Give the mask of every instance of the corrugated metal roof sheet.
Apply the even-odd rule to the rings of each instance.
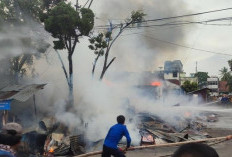
[[[30,85],[14,85],[6,87],[1,90],[0,91],[0,100],[13,100],[11,99],[17,100],[23,102],[25,102],[27,100],[34,94],[38,91],[42,89],[43,89],[46,84],[32,84]]]
[[[27,86],[31,86],[29,85],[12,85],[10,86],[4,87],[4,88],[0,90],[4,92],[14,91],[18,91],[22,90]]]

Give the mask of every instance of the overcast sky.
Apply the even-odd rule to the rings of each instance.
[[[164,42],[157,41],[156,39],[194,48],[221,53],[232,54],[231,49],[232,51],[232,27],[230,26],[200,25],[192,24],[179,27],[157,27],[142,29],[126,30],[112,48],[111,57],[116,56],[117,58],[111,69],[118,70],[133,71],[158,70],[158,67],[162,67],[165,60],[181,60],[184,66],[184,71],[188,73],[193,73],[196,69],[196,61],[197,63],[197,70],[202,71],[209,72],[209,75],[218,75],[221,68],[225,66],[228,67],[227,61],[232,58],[232,56],[218,55],[211,53],[194,50],[172,45]],[[232,7],[232,1],[224,0],[174,0],[111,0],[95,0],[91,7],[96,15],[95,26],[108,24],[108,20],[111,19],[113,23],[118,23],[129,16],[132,10],[143,10],[147,15],[144,19],[153,19],[202,12]],[[228,10],[215,13],[211,13],[197,16],[179,19],[174,19],[166,22],[173,22],[181,20],[196,21],[206,20],[229,17],[232,12],[232,10]],[[79,0],[79,5],[84,5],[87,0]],[[229,21],[224,22],[228,25]]]

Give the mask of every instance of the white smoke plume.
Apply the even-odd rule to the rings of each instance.
[[[88,43],[86,38],[81,39],[73,56],[74,66],[74,97],[75,106],[72,112],[67,112],[65,108],[68,89],[61,65],[55,52],[51,50],[50,58],[52,61],[51,65],[41,60],[36,66],[39,74],[35,81],[48,83],[44,90],[37,95],[37,104],[41,117],[49,115],[55,116],[57,120],[65,124],[71,128],[77,128],[84,130],[89,140],[94,141],[104,139],[110,127],[116,123],[116,117],[119,115],[125,115],[126,119],[126,123],[132,138],[133,144],[138,144],[140,139],[139,135],[139,131],[136,127],[137,123],[133,121],[131,123],[130,119],[135,117],[138,112],[148,112],[159,116],[167,121],[172,122],[176,115],[182,116],[187,109],[180,107],[173,107],[178,103],[185,106],[195,105],[196,101],[189,101],[188,97],[173,95],[165,95],[159,100],[150,99],[140,93],[136,86],[145,84],[140,84],[140,77],[134,75],[130,76],[124,75],[126,79],[122,79],[118,72],[123,73],[126,71],[132,72],[151,71],[160,59],[160,56],[167,56],[166,52],[170,52],[174,51],[173,47],[169,48],[163,45],[149,39],[144,36],[125,36],[120,37],[112,48],[110,53],[110,57],[114,56],[118,57],[106,73],[106,78],[102,82],[98,81],[98,76],[101,69],[102,58],[101,57],[94,79],[91,75],[92,62],[95,56],[87,47]],[[96,21],[96,24],[107,24],[107,19],[113,19],[115,23],[122,21],[129,16],[132,10],[142,9],[147,14],[147,18],[152,19],[182,14],[189,11],[186,6],[183,0],[179,0],[174,2],[170,0],[165,3],[161,0],[152,1],[136,0],[114,0],[110,1],[105,0],[101,1],[94,1],[92,10],[96,11],[96,16],[104,22]],[[180,27],[174,31],[170,30],[158,29],[152,30],[151,28],[138,30],[150,36],[165,39],[170,39],[173,41],[184,42],[186,35],[184,29]],[[21,43],[17,41],[12,49],[8,51],[13,55],[20,53]],[[61,56],[67,66],[67,53],[62,51]],[[18,33],[19,38],[23,34]],[[131,109],[136,111],[132,113]],[[131,33],[137,32],[133,30]],[[7,36],[6,32],[3,36]]]
[[[102,57],[97,66],[96,76],[92,78],[91,73],[92,63],[95,57],[91,51],[87,47],[88,44],[85,38],[78,43],[76,51],[73,56],[74,64],[74,79],[75,111],[67,113],[62,107],[65,106],[65,101],[58,98],[60,97],[65,99],[64,93],[68,91],[63,72],[58,59],[56,59],[51,69],[46,70],[47,75],[40,78],[42,80],[49,80],[53,85],[49,86],[55,88],[42,96],[47,97],[52,97],[52,99],[45,98],[46,102],[39,107],[44,111],[44,107],[48,104],[55,104],[48,107],[48,112],[57,113],[56,118],[70,126],[75,125],[80,128],[85,126],[87,123],[87,128],[85,130],[88,138],[93,141],[104,139],[109,128],[116,123],[116,117],[121,114],[126,116],[126,124],[128,127],[132,137],[132,141],[138,144],[140,138],[136,127],[136,123],[132,123],[128,120],[136,115],[129,113],[127,108],[134,108],[136,112],[150,112],[154,114],[162,115],[166,114],[171,120],[172,116],[171,112],[164,109],[183,101],[181,97],[177,100],[176,96],[165,96],[165,102],[161,101],[154,101],[139,94],[135,86],[140,85],[140,77],[135,76],[127,77],[126,75],[127,80],[121,80],[118,72],[124,73],[126,71],[137,72],[153,70],[157,57],[159,47],[166,47],[158,44],[154,50],[151,45],[155,45],[143,37],[125,36],[121,36],[112,48],[110,53],[110,57],[115,56],[117,57],[115,61],[107,72],[106,79],[101,82],[98,81],[99,73],[101,69]],[[122,21],[130,15],[131,11],[141,9],[146,13],[149,18],[155,18],[173,15],[174,14],[178,15],[180,12],[175,9],[177,4],[172,3],[162,4],[161,1],[152,2],[138,0],[134,1],[104,1],[98,2],[93,5],[93,10],[96,11],[96,17],[103,18],[104,22],[96,21],[95,25],[100,24],[108,24],[107,19],[113,19],[115,23]],[[164,37],[172,36],[172,40],[183,41],[185,37],[184,31],[180,28],[178,35],[174,33],[170,32],[163,34]],[[61,53],[65,63],[67,66],[66,52]],[[181,6],[183,12],[187,9],[183,2]],[[54,82],[57,78],[57,76],[60,76],[59,81],[61,83]],[[128,98],[130,106],[127,106],[125,102]],[[164,14],[167,7],[169,11],[168,14]],[[158,30],[162,37],[162,34],[163,30]],[[142,29],[138,31],[146,32],[146,30]],[[114,19],[120,17],[119,21]],[[55,92],[59,89],[61,93]],[[59,72],[56,68],[60,68]],[[53,58],[57,57],[55,54]],[[103,5],[105,9],[102,9]]]

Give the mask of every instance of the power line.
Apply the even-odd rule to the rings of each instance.
[[[85,7],[89,1],[90,0],[87,0],[83,7],[84,9]]]
[[[205,14],[216,12],[224,11],[227,10],[231,10],[232,8],[225,8],[223,9],[213,10],[209,11],[196,13],[183,15],[178,16],[174,16],[170,17],[162,18],[150,20],[146,20],[146,22],[153,21],[151,22],[165,20],[179,18],[193,16]]]
[[[212,51],[202,49],[190,47],[188,46],[182,45],[175,43],[167,41],[162,40],[155,38],[152,37],[147,35],[141,34],[139,35],[142,35],[146,37],[150,38],[157,41],[169,44],[176,46],[185,48],[194,50],[199,51],[210,53],[219,55],[232,56],[232,54],[223,53]]]
[[[162,42],[168,44],[170,44],[176,46],[185,48],[190,49],[197,51],[205,52],[219,55],[232,56],[232,54],[223,53],[207,50],[201,49],[188,46],[184,45],[182,45],[175,43],[159,39],[143,34],[140,34],[143,32],[137,32],[139,33],[135,33],[125,34],[121,36],[134,35],[134,34],[137,35],[141,35],[157,41]]]
[[[135,26],[127,27],[127,29],[134,28],[144,28],[155,27],[170,26],[178,26],[182,25],[197,24],[207,25],[218,26],[230,26],[232,25],[231,23],[232,17],[228,17],[224,18],[214,19],[202,21],[174,21],[166,23],[160,24],[145,25]],[[225,21],[226,20],[230,20],[230,23],[228,24],[210,24],[209,22]],[[100,28],[94,28],[97,29],[105,29],[108,27],[102,27]]]
[[[141,22],[143,23],[148,22],[154,22],[166,20],[180,18],[192,16],[195,16],[205,14],[217,12],[229,10],[231,10],[232,8],[224,8],[222,9],[214,10],[203,12],[195,13],[191,14],[187,14],[178,16],[174,16],[162,18],[153,19],[149,20],[145,20]],[[100,26],[95,26],[95,28],[102,27],[109,27],[109,25],[98,25]],[[114,24],[117,25],[122,25],[120,24]]]

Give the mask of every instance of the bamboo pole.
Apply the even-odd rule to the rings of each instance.
[[[198,140],[187,141],[174,143],[170,143],[157,145],[153,145],[139,146],[131,147],[127,150],[130,151],[138,149],[152,148],[161,147],[166,147],[177,146],[190,143],[198,143],[211,141],[220,140],[230,140],[232,139],[232,135],[230,135],[222,137],[210,138]],[[82,154],[74,157],[87,157],[100,154],[103,152],[101,151],[94,151],[96,152],[91,152],[84,154]]]

